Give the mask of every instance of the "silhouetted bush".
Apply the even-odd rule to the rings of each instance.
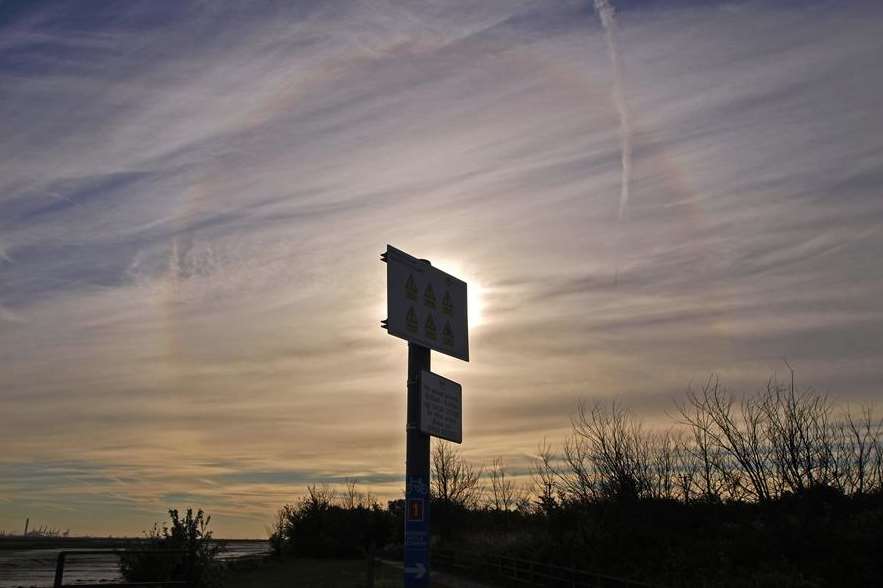
[[[302,557],[364,557],[373,545],[379,549],[387,544],[395,534],[395,528],[398,517],[380,507],[377,503],[362,499],[350,500],[345,496],[342,504],[337,504],[333,492],[325,488],[310,486],[306,496],[295,505],[286,505],[279,511],[274,531],[269,541],[275,554]]]
[[[788,386],[771,379],[759,393],[739,396],[729,393],[713,375],[699,390],[688,390],[686,402],[678,406],[682,422],[670,430],[649,430],[619,405],[580,405],[559,454],[543,443],[534,470],[535,496],[530,512],[493,513],[491,508],[454,513],[457,520],[442,537],[451,548],[513,556],[672,586],[862,586],[879,584],[883,571],[878,544],[883,521],[881,423],[872,417],[871,409],[837,411],[825,396],[810,390],[798,390],[794,373]]]
[[[208,529],[211,517],[206,517],[201,509],[194,514],[192,509],[188,508],[182,520],[177,509],[169,509],[171,527],[164,524],[161,530],[157,524],[151,531],[146,533],[147,537],[139,546],[128,549],[121,557],[120,566],[123,577],[129,582],[144,582],[174,580],[184,580],[193,588],[211,588],[221,585],[223,568],[217,557],[221,547],[212,540],[212,533]]]
[[[533,469],[533,499],[504,471],[502,459],[495,459],[487,477],[449,444],[434,441],[430,514],[434,545],[475,555],[503,555],[595,572],[669,587],[712,586],[724,588],[854,586],[880,585],[883,569],[879,546],[883,523],[883,428],[870,409],[837,411],[825,396],[808,390],[798,391],[793,374],[788,386],[771,379],[758,393],[741,396],[730,394],[713,375],[697,390],[688,390],[685,402],[678,406],[681,421],[668,430],[648,429],[619,405],[580,405],[559,454],[544,442]],[[391,552],[401,550],[404,502],[391,501],[389,510],[352,501],[353,487],[342,506],[330,490],[313,488],[299,504],[282,508],[273,541],[275,551],[315,556],[360,555],[371,541]]]

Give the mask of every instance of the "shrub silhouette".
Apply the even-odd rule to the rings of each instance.
[[[161,529],[156,523],[152,530],[146,533],[146,539],[138,546],[127,550],[121,557],[120,567],[123,577],[129,582],[183,580],[195,588],[209,588],[221,585],[222,567],[217,557],[221,547],[212,539],[212,533],[208,529],[211,517],[205,515],[201,509],[194,514],[192,509],[188,508],[182,519],[177,509],[169,509],[171,526],[163,525]]]
[[[883,577],[883,559],[879,555],[879,538],[883,523],[883,423],[875,418],[870,407],[838,410],[825,396],[810,389],[798,390],[793,372],[790,383],[782,384],[772,378],[754,394],[733,395],[712,375],[697,389],[688,390],[669,430],[650,429],[618,404],[579,405],[560,451],[543,441],[533,468],[533,499],[522,498],[499,457],[483,477],[481,467],[470,463],[452,446],[437,442],[431,468],[433,548],[450,549],[475,557],[503,555],[674,587],[717,586],[729,588],[768,587],[876,586]],[[307,498],[281,509],[273,539],[276,551],[315,556],[359,555],[372,540],[381,549],[385,543],[403,544],[403,500],[391,501],[389,510],[348,500],[339,505],[330,489],[310,487]]]
[[[355,498],[352,493],[354,485],[349,485],[351,492],[338,502],[332,491],[325,487],[309,486],[306,495],[298,503],[283,506],[278,513],[274,531],[269,540],[275,555],[292,555],[298,557],[337,557],[346,558],[361,557],[368,553],[372,545],[381,547],[389,542],[394,535],[398,518],[368,497]]]

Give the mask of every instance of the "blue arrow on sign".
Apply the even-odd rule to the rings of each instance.
[[[426,572],[426,568],[422,563],[418,562],[415,566],[403,568],[406,574],[413,574],[416,579],[422,579]]]

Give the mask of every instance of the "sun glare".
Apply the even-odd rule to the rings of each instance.
[[[470,329],[480,326],[483,322],[483,289],[480,283],[476,280],[471,281],[467,280],[468,317],[468,321]]]
[[[467,283],[468,325],[470,330],[475,329],[485,323],[486,317],[484,310],[485,301],[484,288],[474,274],[464,269],[462,265],[442,260],[433,263],[433,265],[443,271],[463,280]],[[376,306],[372,317],[387,318],[387,303],[385,295]]]
[[[468,323],[470,329],[474,329],[484,323],[484,311],[483,288],[481,284],[474,274],[465,269],[458,263],[442,259],[432,261],[434,266],[443,271],[465,281],[467,285]]]

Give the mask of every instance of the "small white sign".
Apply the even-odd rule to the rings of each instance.
[[[433,267],[429,264],[388,245],[386,253],[382,257],[387,263],[387,318],[385,326],[390,334],[469,362],[467,304],[467,286],[465,282]]]
[[[421,415],[419,427],[422,432],[429,435],[442,438],[457,443],[462,443],[462,386],[455,382],[423,369],[420,376],[421,404]]]

